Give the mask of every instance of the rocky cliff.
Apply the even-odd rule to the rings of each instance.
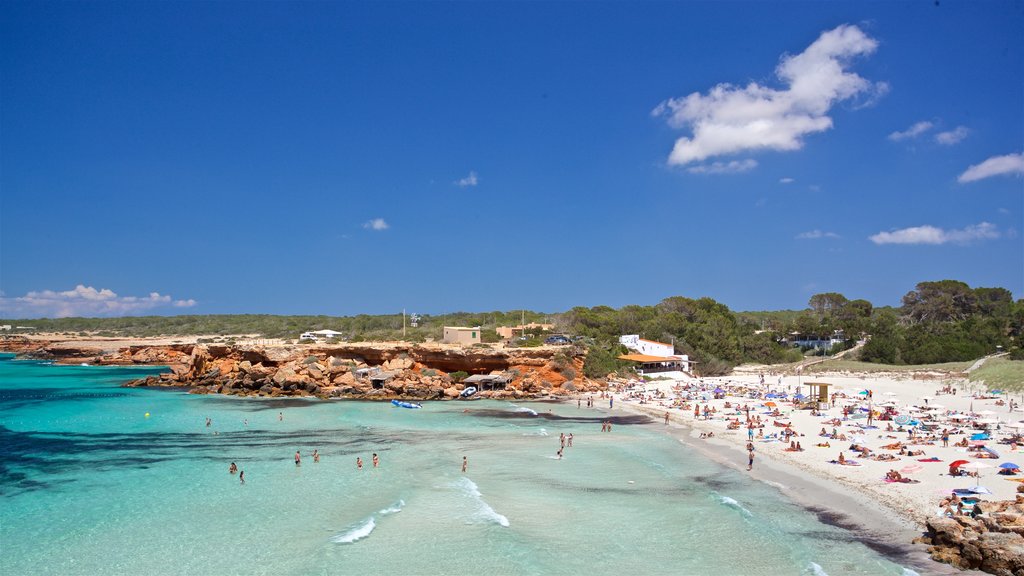
[[[497,398],[529,398],[603,389],[605,385],[576,377],[582,374],[583,351],[567,348],[496,349],[487,347],[464,348],[439,344],[363,343],[324,346],[290,346],[268,347],[218,344],[134,345],[113,351],[77,346],[72,342],[34,341],[2,342],[0,348],[30,357],[108,365],[168,365],[172,372],[128,383],[129,386],[188,386],[195,393],[277,396],[308,396],[389,399],[438,399],[458,397],[465,386],[449,376],[455,372],[474,374],[504,374],[511,380],[505,389],[480,391],[478,396]]]

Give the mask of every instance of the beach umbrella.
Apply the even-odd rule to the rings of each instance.
[[[909,424],[912,418],[908,415],[899,415],[894,418],[895,423],[900,426],[903,426]]]
[[[988,410],[985,410],[977,412],[978,415],[982,415],[984,416],[997,414],[995,412]]]
[[[923,396],[919,398],[923,400],[931,400],[935,398],[931,396]]]
[[[863,390],[859,392],[858,391],[858,395],[868,396],[868,392],[867,390]]]
[[[949,468],[952,469],[959,468],[959,467],[964,465],[970,463],[970,461],[960,459],[962,460],[957,460],[949,464]]]
[[[889,391],[884,393],[885,396],[896,396],[896,393]]]
[[[978,494],[983,494],[992,495],[992,491],[985,487],[981,487],[979,484],[974,487],[969,487],[968,489],[971,493]]]
[[[928,408],[934,410],[939,409],[943,409],[947,406],[940,404],[935,403],[937,404],[931,404]]]
[[[990,454],[995,458],[999,458],[999,453],[992,449],[993,448],[986,447],[982,447],[982,450]]]
[[[960,466],[961,468],[977,470],[993,467],[991,465],[984,462],[977,461],[967,462],[967,463]]]
[[[999,468],[1004,469],[1011,469],[1009,470],[1019,469],[1019,466],[1014,463],[1010,462],[1006,462],[1000,465],[999,464]]]
[[[986,418],[984,419],[980,419],[976,421],[977,423],[986,425],[995,424],[999,422],[999,419]]]
[[[924,469],[920,464],[913,464],[905,467],[900,470],[900,472],[906,474],[910,474],[918,472]]]
[[[775,402],[772,402],[770,401],[765,403],[765,406],[770,407],[775,407],[777,406]]]

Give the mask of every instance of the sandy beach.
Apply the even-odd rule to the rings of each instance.
[[[617,408],[646,413],[660,420],[670,413],[669,429],[683,442],[719,462],[745,472],[747,465],[746,447],[748,440],[744,406],[750,407],[750,418],[760,417],[763,427],[754,429],[755,459],[751,477],[778,487],[784,494],[833,522],[864,534],[870,546],[899,548],[914,564],[930,571],[960,571],[928,560],[923,547],[910,547],[910,541],[922,532],[926,518],[941,514],[940,502],[954,490],[981,486],[992,494],[978,494],[982,500],[1013,500],[1019,483],[1010,480],[1022,477],[998,474],[1000,464],[1022,458],[1010,445],[997,443],[1015,430],[1009,426],[1024,416],[1009,409],[1009,398],[986,398],[979,389],[969,390],[965,381],[916,380],[889,374],[822,374],[799,379],[795,376],[766,376],[763,386],[757,373],[717,378],[691,379],[683,378],[626,383],[615,395]],[[798,392],[808,393],[807,381],[830,383],[830,395],[836,393],[835,406],[814,415],[811,410],[797,410],[789,399]],[[897,413],[937,425],[933,433],[918,431],[916,440],[909,440],[908,427],[877,418],[881,404],[889,404]],[[979,463],[978,477],[949,475],[949,464],[958,460]],[[974,426],[987,426],[992,437],[983,445],[999,454],[999,458],[979,458],[988,454],[969,438],[981,431]],[[800,443],[804,451],[788,451],[791,442],[760,437],[781,434],[786,423],[798,434],[791,441]],[[886,482],[886,473],[896,470],[914,483]],[[865,390],[871,390],[870,404],[877,416],[868,428],[865,409],[869,404]],[[788,398],[749,398],[752,393],[786,393]],[[898,444],[922,455],[900,455],[900,449],[885,449]],[[871,458],[850,449],[852,444],[868,448]],[[836,465],[840,453],[858,465]],[[950,430],[948,447],[942,446],[941,429]],[[947,384],[956,389],[956,394],[937,394]],[[740,428],[729,430],[729,422],[739,419]],[[693,408],[698,403],[703,414],[695,418]],[[703,411],[705,406],[715,411],[706,420]],[[949,416],[968,415],[958,423]],[[954,446],[967,438],[970,447]],[[726,391],[714,399],[714,389]],[[843,407],[853,414],[844,419]],[[824,429],[828,437],[818,435]]]

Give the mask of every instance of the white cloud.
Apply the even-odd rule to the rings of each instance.
[[[779,180],[780,183],[785,184],[789,184],[795,182],[795,178],[785,177]]]
[[[982,222],[962,229],[954,229],[946,230],[928,225],[901,229],[888,232],[880,232],[868,238],[873,242],[880,245],[889,244],[920,244],[939,245],[948,243],[961,244],[966,244],[978,241],[999,238],[1001,234],[996,225],[986,222]]]
[[[841,237],[833,232],[823,231],[816,229],[810,231],[801,233],[796,236],[795,239],[807,240],[827,238],[832,239],[837,239]]]
[[[975,181],[994,176],[1006,174],[1024,174],[1024,153],[1013,153],[1005,155],[992,157],[978,164],[971,166],[957,178],[960,183],[966,183]]]
[[[721,174],[745,172],[753,169],[758,165],[757,161],[750,159],[746,159],[741,161],[735,160],[727,162],[721,162],[717,161],[709,164],[693,166],[687,169],[689,173],[700,174]]]
[[[476,171],[471,171],[466,177],[462,178],[456,182],[456,185],[463,187],[472,187],[477,186],[478,182],[478,177]]]
[[[678,138],[668,160],[669,165],[683,165],[713,157],[742,151],[766,149],[782,151],[795,150],[803,146],[802,138],[806,135],[827,130],[832,127],[832,120],[827,114],[834,104],[861,94],[877,95],[884,89],[845,69],[854,57],[873,53],[878,43],[855,26],[843,25],[824,33],[801,54],[783,56],[776,70],[776,76],[787,86],[780,90],[752,83],[742,87],[722,83],[714,87],[705,95],[697,92],[681,98],[673,98],[660,103],[651,113],[655,116],[666,116],[669,125],[678,128],[692,128],[693,136]]]
[[[119,296],[110,289],[97,289],[79,284],[74,289],[60,292],[51,290],[31,291],[24,296],[10,298],[0,296],[0,313],[7,317],[55,317],[86,316],[122,316],[166,306],[171,306],[180,308],[191,307],[198,303],[193,299],[174,300],[169,296],[153,292],[144,297],[126,296]]]
[[[897,131],[889,134],[888,139],[894,141],[901,141],[907,139],[915,138],[920,135],[929,130],[933,127],[933,123],[928,121],[920,121],[903,131]]]
[[[959,126],[952,130],[941,132],[935,135],[935,141],[940,144],[949,146],[956,144],[963,140],[969,134],[969,130],[963,126]]]
[[[385,230],[389,228],[389,226],[383,218],[375,218],[368,221],[363,224],[363,228],[372,230],[377,231],[381,231]]]

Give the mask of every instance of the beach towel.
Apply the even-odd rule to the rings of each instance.
[[[922,462],[941,462],[943,461],[935,457],[931,457],[931,458],[924,459],[920,459],[917,461]]]

